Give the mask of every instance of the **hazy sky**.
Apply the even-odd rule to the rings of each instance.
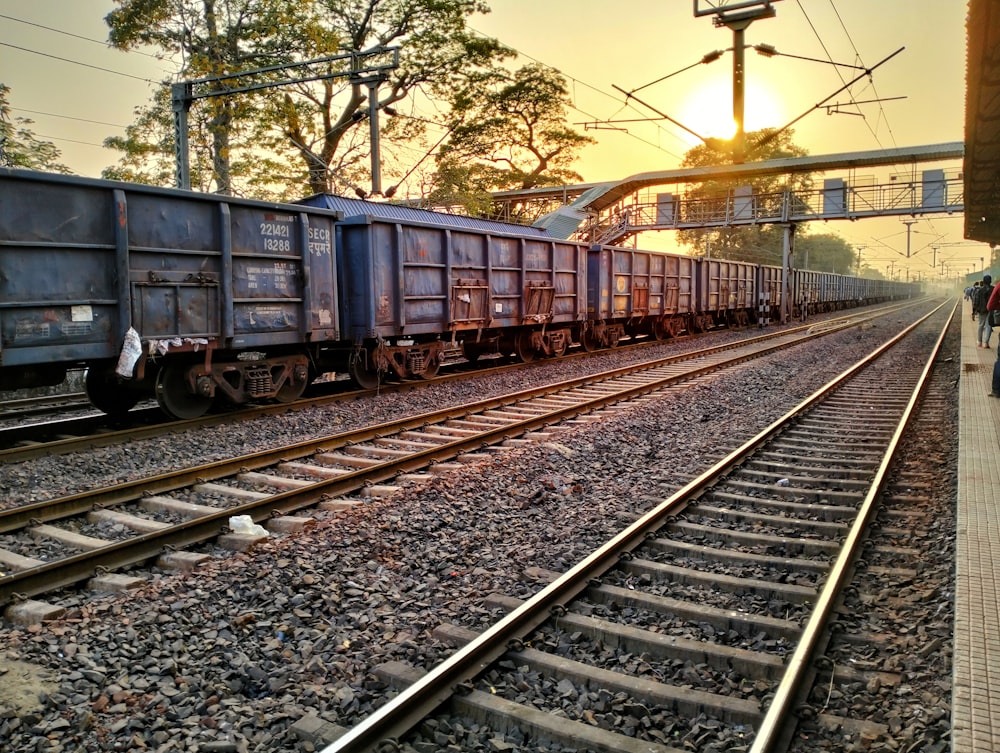
[[[795,127],[795,141],[814,155],[962,141],[964,134],[965,0],[777,0],[776,17],[755,22],[746,32],[747,44],[769,44],[785,56],[765,58],[750,50],[747,54],[746,129],[783,125],[811,110]],[[33,118],[33,130],[61,148],[64,162],[81,175],[97,176],[114,158],[98,144],[131,121],[133,109],[147,102],[155,82],[172,74],[171,65],[138,53],[122,54],[103,45],[21,22],[26,21],[95,40],[107,39],[103,17],[116,6],[109,0],[0,0],[0,81],[11,87],[10,101],[16,115]],[[694,14],[691,0],[493,0],[491,14],[474,18],[469,25],[519,51],[524,57],[557,68],[569,81],[574,107],[569,120],[577,124],[650,117],[650,110],[627,106],[613,84],[630,91],[698,63],[706,53],[732,47],[732,32]],[[576,168],[588,182],[621,178],[635,173],[676,167],[694,141],[678,127],[662,122],[631,122],[589,131],[600,143],[585,150]],[[720,135],[732,118],[732,55],[728,52],[716,62],[679,73],[637,92],[637,96],[702,135]],[[862,247],[873,265],[904,264],[905,228],[898,219],[874,222],[830,223],[829,228]],[[916,250],[932,243],[943,247],[938,255],[979,264],[985,245],[963,245],[961,217],[921,220],[912,227],[911,246]],[[870,68],[902,47],[903,51],[826,104],[883,98],[889,101],[839,108],[862,114],[828,114],[826,107],[813,108],[863,70],[800,59],[808,58]],[[930,252],[925,252],[910,268],[930,272]],[[958,171],[959,163],[941,166]]]

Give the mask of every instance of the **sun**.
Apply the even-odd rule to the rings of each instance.
[[[685,126],[705,138],[731,139],[736,133],[736,125],[733,114],[732,82],[720,81],[694,91],[683,101],[675,118]],[[744,131],[752,131],[768,127],[780,127],[784,124],[782,120],[782,109],[775,98],[765,85],[747,81],[744,100]],[[683,137],[693,145],[701,143],[695,136],[685,133]]]

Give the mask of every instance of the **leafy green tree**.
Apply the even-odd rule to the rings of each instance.
[[[157,88],[151,105],[136,110],[136,120],[126,128],[124,136],[113,136],[104,140],[104,146],[121,152],[118,164],[104,169],[101,176],[107,179],[161,186],[173,185],[176,171],[169,85]],[[204,130],[199,119],[192,119],[194,127],[190,135],[191,167],[192,186],[203,191],[211,189],[211,169],[210,146],[205,143]]]
[[[795,241],[795,266],[799,268],[842,274],[854,274],[856,270],[856,258],[850,244],[839,236],[832,234],[811,234],[806,227],[807,232],[798,231]]]
[[[0,83],[0,166],[38,170],[68,174],[71,170],[58,161],[62,153],[53,143],[37,138],[30,127],[34,121],[30,119],[12,115],[8,100],[11,90],[9,86]]]
[[[378,109],[387,111],[419,89],[439,101],[448,101],[469,77],[487,76],[497,62],[514,53],[497,42],[477,35],[466,26],[466,19],[473,14],[490,12],[484,0],[317,0],[318,14],[340,38],[339,52],[365,53],[379,46],[400,46],[400,67],[384,73],[385,81],[378,87]],[[330,79],[309,87],[296,87],[298,97],[285,97],[277,114],[286,144],[293,147],[308,170],[310,190],[319,193],[340,180],[348,185],[361,173],[367,172],[365,160],[370,156],[368,106],[369,88],[357,80]],[[412,139],[422,131],[420,121],[412,121],[406,126],[389,123],[384,134],[389,142],[396,131]],[[398,178],[408,166],[389,166],[388,174]]]
[[[491,215],[493,203],[489,179],[479,165],[465,164],[457,160],[440,160],[437,169],[431,177],[424,203],[429,207],[475,216],[485,217]]]
[[[106,16],[110,42],[119,49],[129,50],[141,46],[152,46],[181,59],[181,77],[186,80],[230,75],[242,71],[291,61],[303,37],[313,33],[315,21],[309,16],[310,4],[267,0],[115,0],[119,7]],[[254,97],[240,94],[208,98],[198,103],[198,116],[192,130],[201,130],[210,143],[209,151],[200,155],[211,160],[212,179],[218,192],[228,194],[233,190],[231,170],[234,144],[244,123],[256,116]],[[163,93],[159,93],[150,109],[139,113],[136,132],[128,132],[124,141],[110,140],[109,146],[123,149],[125,166],[144,155],[154,157],[148,146],[158,143],[162,155],[167,144],[162,136],[154,140],[141,139],[156,130],[172,129],[172,112],[164,107]],[[153,172],[159,179],[164,172],[158,167]],[[295,35],[283,33],[282,29],[296,29]],[[213,86],[223,90],[227,81]]]
[[[867,264],[862,264],[860,277],[864,278],[881,280],[886,278],[885,274],[880,270],[873,267]]]
[[[565,80],[557,71],[537,63],[523,67],[514,73],[482,80],[471,80],[453,101],[450,122],[451,136],[438,153],[438,185],[432,201],[452,196],[470,188],[479,196],[485,191],[524,189],[582,181],[582,177],[570,168],[580,148],[595,141],[566,125],[566,110],[571,104]]]
[[[249,169],[239,182],[241,190],[257,195],[290,184],[313,193],[366,182],[372,147],[368,141],[369,88],[361,76],[341,76],[364,65],[366,56],[383,46],[400,46],[400,67],[382,70],[377,91],[379,109],[384,110],[419,90],[442,99],[470,75],[513,53],[494,40],[481,38],[466,27],[467,16],[489,10],[484,0],[115,0],[120,8],[107,16],[112,44],[125,49],[149,44],[181,59],[180,79],[187,80],[340,55],[348,57],[309,69],[318,81],[195,102],[195,108],[204,111],[214,181],[219,191],[231,192],[233,164],[244,158]],[[415,129],[388,123],[383,134],[387,140],[399,136],[412,137]],[[301,67],[287,76],[275,74],[268,80],[295,78]],[[400,165],[394,174],[402,175],[407,166]],[[162,109],[154,117],[163,122]]]
[[[770,225],[696,229],[679,231],[678,236],[681,243],[691,248],[694,254],[768,264],[780,264],[782,259],[783,228]],[[792,142],[793,133],[790,129],[779,133],[774,129],[763,129],[746,135],[747,150],[743,162],[751,162],[805,156],[807,152]],[[808,174],[796,174],[787,179],[783,176],[762,176],[747,182],[752,188],[755,201],[781,203],[783,190],[804,191],[811,189],[812,179]],[[688,193],[687,197],[695,212],[702,211],[708,216],[715,217],[723,213],[727,194],[738,185],[734,182],[705,181]],[[730,164],[734,161],[730,143],[715,139],[687,151],[681,167],[702,167]]]

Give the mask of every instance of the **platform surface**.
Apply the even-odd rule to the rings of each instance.
[[[956,601],[954,640],[952,719],[952,752],[957,753],[1000,753],[1000,429],[1000,400],[989,397],[1000,329],[994,329],[989,349],[977,349],[975,323],[971,320],[970,303],[962,301],[961,372],[959,382],[959,440],[956,563]]]

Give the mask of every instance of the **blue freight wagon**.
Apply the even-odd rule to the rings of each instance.
[[[340,341],[339,304],[335,279],[335,213],[318,209],[3,168],[0,172],[0,389],[61,383],[68,368],[87,368],[86,387],[93,404],[109,413],[128,410],[144,395],[153,394],[166,412],[181,419],[202,414],[217,396],[236,403],[262,399],[292,400],[302,394],[326,345]]]
[[[519,232],[516,227],[437,215],[437,222],[395,216],[383,209],[380,213],[351,216],[336,225],[343,334],[353,344],[349,373],[359,384],[372,386],[386,375],[429,378],[436,375],[447,350],[458,347],[470,361],[487,354],[514,354],[524,361],[564,354],[586,317],[586,246],[530,232]]]
[[[687,256],[670,253],[597,245],[590,248],[588,267],[588,319],[580,340],[585,349],[591,350],[602,347],[614,347],[622,338],[646,335],[659,339],[676,336],[689,327],[695,311],[695,271],[699,260]]]
[[[693,331],[705,331],[717,326],[745,326],[755,319],[755,308],[757,301],[757,263],[719,259],[700,259],[697,279],[696,298],[697,313],[693,320]]]

